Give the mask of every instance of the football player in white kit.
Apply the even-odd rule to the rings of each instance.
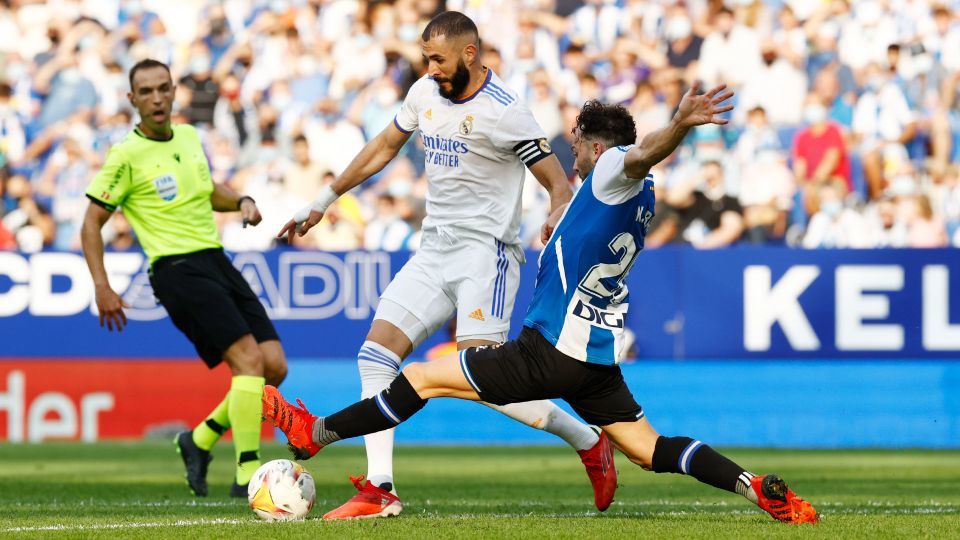
[[[358,356],[363,399],[379,394],[397,377],[402,360],[456,313],[458,349],[505,342],[524,255],[519,242],[521,195],[526,166],[549,192],[554,222],[572,195],[566,176],[530,111],[493,71],[480,63],[478,30],[472,20],[459,12],[446,12],[433,19],[422,32],[422,50],[429,72],[411,87],[394,122],[368,143],[333,184],[284,226],[278,236],[303,235],[321,220],[325,210],[338,197],[366,180],[390,162],[417,129],[424,146],[428,188],[421,248],[400,271],[382,294],[373,323]],[[604,511],[612,501],[617,481],[608,440],[549,401],[545,400],[501,406],[488,405],[516,420],[561,437],[579,453],[592,484],[597,508]],[[369,468],[366,477],[351,478],[359,492],[340,507],[325,514],[325,520],[396,515],[403,509],[392,476],[393,428],[364,437]],[[545,240],[553,228],[549,220],[542,231]]]
[[[290,405],[272,385],[264,390],[264,417],[281,429],[301,456],[309,457],[328,444],[400,424],[425,406],[429,398],[450,397],[504,404],[537,399],[563,398],[584,420],[599,426],[633,463],[657,473],[686,474],[705,484],[740,495],[783,523],[818,523],[819,516],[812,504],[796,495],[777,474],[755,475],[700,441],[686,436],[662,436],[654,429],[627,386],[619,366],[624,350],[625,318],[632,294],[642,298],[647,288],[659,285],[639,280],[637,290],[628,290],[625,280],[642,248],[655,206],[654,184],[649,171],[677,147],[693,126],[709,123],[726,124],[721,115],[734,107],[722,103],[734,95],[721,86],[699,96],[696,83],[680,102],[677,113],[668,126],[645,136],[640,145],[633,145],[636,135],[634,119],[624,107],[591,101],[584,105],[577,119],[573,143],[577,171],[583,182],[541,254],[535,291],[519,337],[498,347],[471,348],[428,363],[409,365],[384,391],[330,415],[317,418],[302,407]]]

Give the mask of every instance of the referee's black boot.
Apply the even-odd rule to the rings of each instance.
[[[185,431],[178,434],[174,442],[183,461],[186,471],[185,476],[192,493],[197,496],[205,497],[208,493],[208,488],[206,478],[209,463],[213,458],[210,452],[200,449],[193,440],[191,431]]]
[[[230,497],[235,498],[248,498],[248,484],[239,485],[234,479],[230,491]]]

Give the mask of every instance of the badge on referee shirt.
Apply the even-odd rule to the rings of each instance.
[[[172,174],[168,174],[154,179],[153,182],[159,196],[164,200],[169,202],[175,199],[178,193],[178,188],[176,180]]]

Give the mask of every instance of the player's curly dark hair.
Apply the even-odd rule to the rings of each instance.
[[[634,144],[637,138],[635,121],[629,111],[621,105],[606,105],[596,100],[591,100],[584,104],[576,120],[576,125],[583,138],[598,138],[606,142],[610,146],[617,146]]]

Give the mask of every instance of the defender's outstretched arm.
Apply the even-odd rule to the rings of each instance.
[[[666,127],[646,135],[640,144],[631,149],[625,157],[624,164],[625,173],[629,178],[644,179],[651,168],[671,154],[679,145],[692,127],[710,123],[723,125],[729,121],[718,116],[733,109],[733,105],[720,105],[734,95],[733,90],[726,90],[726,85],[719,85],[703,95],[698,95],[699,84],[695,82],[684,96],[673,119]]]

